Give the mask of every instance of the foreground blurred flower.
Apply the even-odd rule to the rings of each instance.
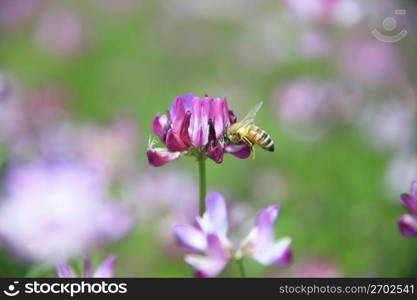
[[[114,265],[117,259],[116,255],[113,254],[106,257],[104,261],[98,266],[93,273],[90,257],[85,257],[83,266],[84,268],[83,273],[78,277],[87,278],[109,278],[113,277],[114,269]],[[61,263],[56,265],[56,270],[58,278],[73,278],[77,277],[77,275],[73,268],[69,264],[65,263]]]
[[[224,130],[237,121],[234,115],[228,107],[226,99],[204,97],[204,98],[196,97],[190,93],[188,95],[182,96],[178,96],[173,102],[171,109],[167,110],[166,114],[155,116],[152,126],[153,131],[167,148],[154,148],[154,143],[150,142],[149,148],[147,152],[148,160],[151,165],[157,167],[161,166],[180,157],[182,155],[192,155],[198,158],[204,157],[208,157],[217,163],[222,163],[224,152],[228,152],[240,158],[247,158],[250,154],[250,149],[245,145],[225,145],[222,140]]]
[[[132,220],[124,209],[117,205],[110,202],[109,187],[107,177],[84,166],[76,163],[51,163],[35,162],[30,164],[20,165],[10,165],[5,175],[3,203],[0,207],[0,239],[12,253],[32,262],[58,263],[64,261],[73,256],[83,254],[92,249],[117,240],[123,237],[131,228]]]
[[[404,206],[412,213],[410,214],[405,214],[398,219],[398,225],[401,233],[406,237],[417,237],[417,181],[413,181],[411,189],[411,194],[405,194],[401,195],[401,201]]]
[[[290,246],[291,240],[287,237],[281,239],[275,242],[275,228],[274,226],[280,209],[280,205],[272,205],[263,210],[259,213],[256,221],[256,225],[250,232],[246,238],[242,241],[241,246],[244,255],[252,256],[257,262],[263,265],[269,265],[273,264],[278,265],[286,265],[291,261],[292,253]]]
[[[259,213],[256,223],[256,225],[242,242],[234,255],[233,252],[233,245],[228,236],[228,213],[225,200],[220,193],[214,192],[207,196],[206,201],[207,212],[201,217],[196,217],[196,223],[194,226],[183,224],[174,225],[173,230],[175,237],[181,245],[192,253],[185,256],[185,261],[193,267],[195,276],[200,277],[214,277],[220,274],[232,258],[241,263],[243,256],[250,256],[259,263],[265,265],[287,265],[291,260],[290,238],[285,238],[275,241],[274,236],[274,226],[279,210],[279,205],[274,205],[269,207]]]

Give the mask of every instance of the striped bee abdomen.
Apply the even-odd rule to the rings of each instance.
[[[249,139],[255,144],[259,145],[259,146],[268,151],[273,152],[274,150],[274,143],[270,135],[260,128],[255,125],[252,125],[248,132]]]

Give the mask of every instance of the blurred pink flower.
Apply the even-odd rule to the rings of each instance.
[[[0,28],[12,28],[20,25],[30,17],[32,16],[45,0],[27,0],[23,1],[13,0],[2,0],[0,3]]]
[[[335,262],[315,257],[312,257],[300,260],[289,268],[287,271],[277,274],[277,277],[286,277],[313,278],[328,278],[341,277],[342,275],[339,268]]]
[[[20,135],[24,129],[24,114],[22,109],[21,94],[15,81],[9,76],[3,73],[0,73],[0,142],[6,144],[16,139],[16,137]]]
[[[411,214],[405,214],[398,219],[398,224],[400,232],[406,237],[417,237],[417,181],[413,181],[411,185],[411,194],[401,194],[401,200],[402,204],[408,209]]]
[[[206,201],[207,210],[202,217],[196,217],[196,225],[192,226],[187,224],[176,224],[173,228],[173,232],[178,242],[186,249],[194,253],[203,253],[203,255],[195,254],[189,254],[184,257],[185,261],[193,267],[195,276],[200,277],[215,277],[222,272],[231,258],[232,254],[232,244],[227,236],[228,232],[228,220],[226,203],[223,197],[218,193],[212,193],[207,196]]]
[[[80,128],[80,146],[81,158],[94,168],[102,170],[114,176],[126,175],[130,173],[134,173],[136,169],[136,155],[139,144],[139,132],[136,123],[129,119],[125,118],[119,118],[108,124],[100,126],[91,125]]]
[[[84,278],[109,278],[113,277],[114,269],[114,265],[116,261],[117,256],[113,254],[106,257],[102,264],[98,266],[94,272],[93,272],[91,264],[91,260],[89,257],[85,257],[83,266],[84,268],[83,274],[79,277]],[[74,269],[70,265],[66,263],[60,263],[55,266],[58,278],[74,278],[78,277],[76,273]]]
[[[398,83],[404,78],[402,62],[401,58],[394,44],[385,43],[371,37],[369,38],[355,38],[346,41],[339,57],[339,66],[341,74],[346,74],[350,77],[352,81],[361,83],[376,84]]]
[[[233,113],[228,107],[226,99],[204,97],[204,98],[195,97],[191,92],[188,95],[176,97],[171,108],[167,110],[167,114],[159,114],[155,116],[152,126],[153,131],[167,148],[154,148],[154,144],[151,142],[147,152],[148,160],[151,165],[157,167],[162,166],[178,158],[181,154],[200,155],[207,156],[217,163],[223,163],[224,152],[228,152],[240,158],[247,158],[250,154],[250,149],[245,145],[226,145],[223,141],[223,135],[226,128],[237,121]]]
[[[395,99],[388,101],[378,100],[363,108],[360,121],[360,125],[364,129],[361,131],[367,133],[366,139],[372,141],[378,149],[389,150],[395,149],[399,150],[410,149],[414,143],[415,138],[414,131],[416,121],[416,113],[410,105],[408,105],[399,99]]]
[[[364,8],[360,2],[355,0],[285,0],[284,2],[287,8],[301,21],[311,21],[327,23],[334,23],[348,27],[355,25],[364,17]]]
[[[12,253],[33,262],[40,262],[59,263],[71,257],[83,254],[95,248],[120,239],[126,235],[133,224],[130,216],[122,207],[110,201],[108,180],[105,176],[77,163],[55,163],[34,162],[25,164],[10,164],[4,178],[4,192],[3,201],[0,207],[0,235],[1,239]]]
[[[286,84],[278,86],[273,93],[272,97],[278,118],[283,125],[288,134],[296,138],[308,141],[315,140],[328,130],[333,123],[347,121],[353,116],[356,109],[355,104],[357,101],[346,88],[335,83],[311,78],[300,78]]]
[[[27,92],[24,101],[21,106],[26,128],[26,131],[36,133],[33,131],[39,132],[46,127],[66,119],[67,115],[67,106],[70,97],[69,92],[65,87],[56,85],[50,85],[35,89]]]
[[[279,211],[279,205],[273,205],[259,212],[255,226],[243,240],[240,245],[234,257],[233,250],[233,245],[228,236],[229,227],[228,212],[225,201],[222,195],[217,192],[213,192],[206,197],[206,204],[207,210],[202,217],[197,216],[196,221],[194,226],[186,224],[174,224],[173,231],[178,242],[186,249],[192,253],[185,256],[185,261],[194,268],[194,274],[198,277],[215,277],[220,274],[232,258],[240,259],[244,256],[250,256],[262,265],[285,265],[290,263],[291,259],[291,250],[290,245],[291,241],[288,237],[275,241],[275,224]]]
[[[249,256],[256,260],[259,263],[263,265],[272,265],[272,264],[280,266],[288,265],[292,259],[291,239],[287,237],[275,240],[275,224],[280,211],[280,205],[272,205],[258,213],[255,226],[243,240],[240,246],[243,255]]]
[[[300,50],[302,55],[307,58],[317,58],[322,57],[326,55],[330,52],[331,47],[331,43],[329,37],[322,33],[318,31],[309,31],[301,36],[300,43]]]
[[[96,169],[105,172],[114,177],[123,176],[135,171],[136,152],[139,145],[139,134],[136,123],[126,118],[118,118],[108,124],[100,125],[88,123],[84,124],[71,122],[67,113],[66,105],[68,97],[67,91],[59,87],[52,86],[30,92],[24,101],[19,98],[15,98],[0,102],[0,125],[4,125],[0,129],[0,140],[7,145],[11,157],[16,159],[29,158],[42,158],[58,160],[78,160]]]
[[[81,17],[74,12],[66,9],[53,7],[46,10],[40,17],[36,29],[34,37],[35,41],[39,48],[51,54],[59,56],[69,56],[80,53],[81,49],[85,45],[87,37],[86,29]]]

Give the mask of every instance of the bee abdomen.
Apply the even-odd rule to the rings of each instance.
[[[268,151],[273,152],[275,147],[274,148],[274,143],[271,137],[265,131],[263,135],[262,134],[262,139],[260,144],[259,145],[264,149]]]
[[[274,143],[270,135],[263,130],[258,127],[254,131],[255,134],[253,135],[254,141],[254,142],[260,146],[264,149],[268,151],[273,152],[274,150]]]

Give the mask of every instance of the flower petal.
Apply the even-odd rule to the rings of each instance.
[[[262,246],[273,242],[275,233],[275,227],[274,225],[279,213],[280,205],[272,205],[261,211],[258,215],[256,223],[257,232],[256,241],[252,241],[257,245]]]
[[[229,108],[228,113],[230,124],[233,124],[237,122],[237,119],[233,111],[234,110],[230,110]]]
[[[417,217],[409,215],[410,214],[405,214],[399,218],[397,222],[399,227],[400,232],[406,237],[416,237],[417,235]]]
[[[291,248],[290,250],[291,238],[283,238],[274,243],[265,246],[261,248],[259,247],[255,247],[252,256],[257,262],[263,265],[277,264],[279,265],[288,264],[291,259]]]
[[[206,155],[210,158],[215,162],[219,164],[223,162],[224,152],[224,148],[222,145],[218,144],[214,146],[214,143],[210,143],[207,149]]]
[[[185,115],[186,112],[184,102],[184,96],[179,96],[174,99],[172,107],[169,113],[172,124],[171,127],[177,132],[179,131],[183,122]]]
[[[218,139],[222,137],[224,131],[230,124],[228,107],[227,106],[227,99],[215,98],[212,102],[210,109],[210,119],[212,120],[215,132],[216,139]]]
[[[147,155],[149,164],[155,167],[159,167],[179,158],[180,154],[180,152],[169,152],[165,149],[161,148],[153,148],[155,149],[150,149],[147,151]]]
[[[103,262],[96,270],[93,275],[94,278],[109,278],[113,277],[114,269],[114,265],[116,261],[117,257],[117,256],[113,254],[108,256],[107,256],[105,260]]]
[[[209,130],[209,116],[212,99],[206,97],[202,99],[198,98],[199,97],[194,97],[192,101],[192,105],[193,107],[192,111],[193,115],[192,119],[193,123],[192,128],[192,142],[195,146],[199,148],[204,146],[208,144]]]
[[[152,131],[159,137],[162,142],[165,142],[165,138],[167,130],[168,130],[169,122],[168,118],[165,114],[163,115],[156,115],[154,118],[152,125]]]
[[[227,235],[228,227],[228,222],[227,209],[226,202],[223,196],[218,192],[213,192],[206,197],[206,212],[205,214],[215,233],[220,233],[225,236]]]
[[[76,278],[76,274],[72,267],[66,263],[61,263],[56,265],[56,269],[57,275],[59,278]]]
[[[184,118],[179,134],[181,139],[183,142],[187,147],[188,148],[191,144],[191,138],[189,134],[189,132],[190,122],[192,114],[190,111],[187,111]]]
[[[173,232],[176,239],[181,245],[189,250],[194,251],[205,251],[207,247],[207,240],[205,234],[201,231],[189,225],[178,224],[173,226]]]
[[[227,264],[229,259],[225,251],[222,247],[220,240],[218,236],[214,234],[210,234],[207,239],[208,241],[208,250],[206,256],[200,255],[189,255],[185,256],[185,262],[191,265],[195,269],[194,274],[198,277],[215,277],[222,272]]]
[[[249,157],[251,153],[251,148],[244,144],[240,145],[230,145],[226,146],[225,151],[239,158],[244,159],[248,158]]]
[[[292,259],[292,249],[289,245],[280,256],[278,256],[274,262],[275,265],[281,266],[285,266],[291,263]]]
[[[402,194],[400,200],[401,198],[401,201],[406,208],[415,215],[417,215],[417,198],[414,197],[408,194]]]
[[[179,133],[175,133],[172,129],[169,129],[167,133],[166,139],[166,143],[167,149],[171,152],[178,152],[185,151],[190,147],[182,139],[180,134]]]

